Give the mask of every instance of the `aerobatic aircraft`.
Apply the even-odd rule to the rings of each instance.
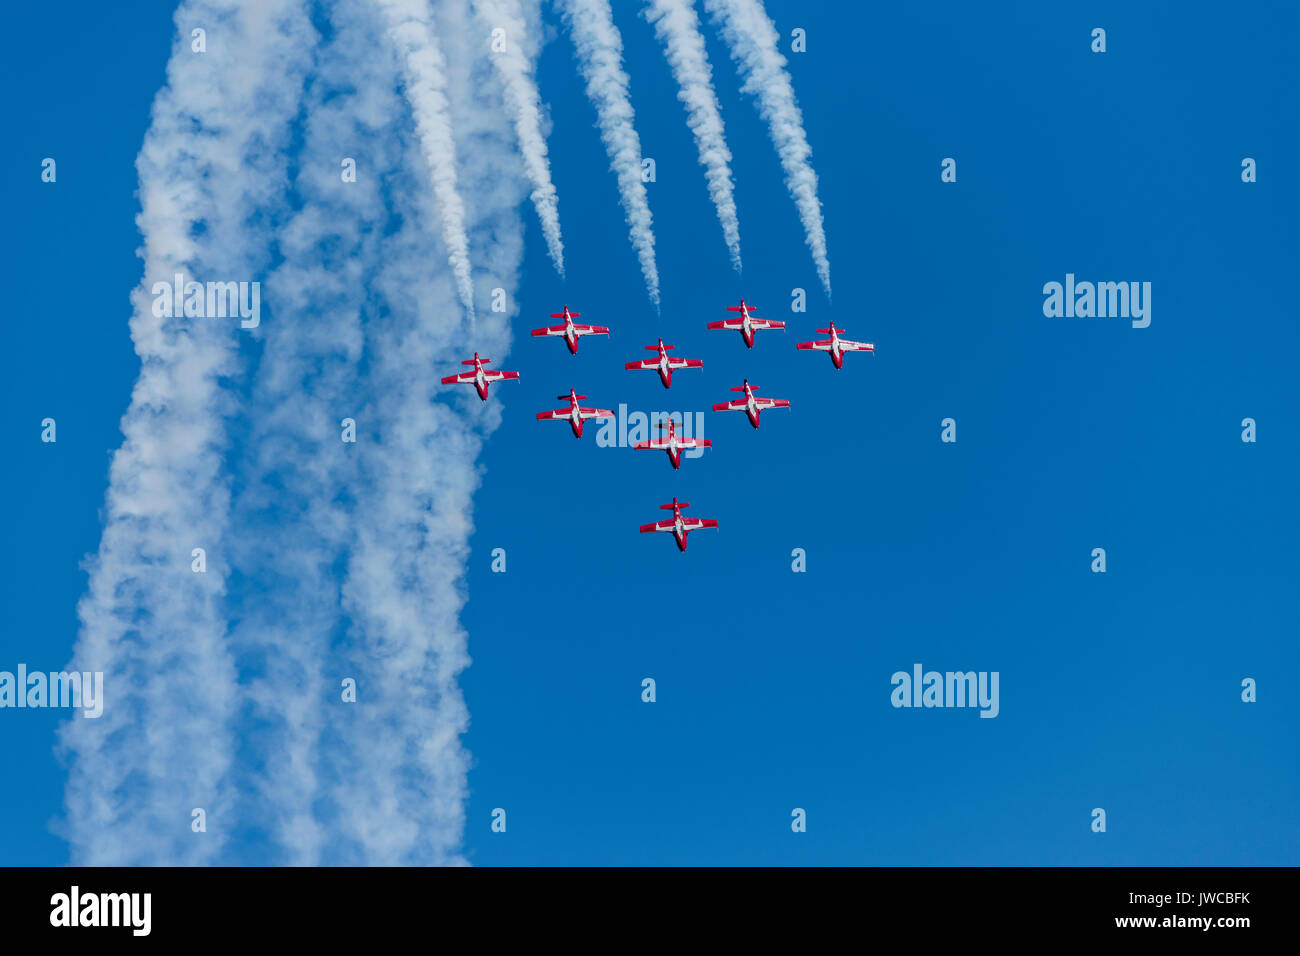
[[[643,525],[639,528],[641,533],[658,532],[672,532],[680,552],[684,552],[687,547],[687,536],[690,531],[718,527],[718,521],[711,519],[686,518],[681,514],[681,509],[689,507],[689,503],[681,503],[674,497],[671,503],[658,506],[662,509],[673,511],[673,518]]]
[[[676,434],[674,421],[670,416],[665,423],[659,423],[657,427],[662,430],[667,429],[668,435],[644,441],[635,442],[632,446],[634,450],[665,450],[672,465],[675,470],[680,467],[682,450],[687,449],[712,447],[711,440],[688,437],[681,437]]]
[[[573,319],[580,317],[580,313],[571,313],[566,304],[562,313],[552,313],[549,317],[565,319],[564,324],[534,329],[530,332],[533,337],[546,336],[563,336],[567,346],[571,354],[577,354],[580,336],[596,334],[609,336],[610,332],[609,327],[575,323]]]
[[[756,429],[760,426],[760,414],[762,410],[772,408],[790,408],[790,401],[785,399],[761,398],[756,397],[753,393],[760,386],[751,386],[746,379],[742,386],[731,387],[731,391],[744,392],[744,397],[731,401],[712,405],[714,411],[745,411],[752,426]]]
[[[800,343],[795,347],[800,350],[817,350],[829,352],[834,367],[838,370],[842,367],[844,353],[848,351],[861,351],[874,352],[874,345],[870,343],[862,343],[839,338],[838,333],[846,330],[836,328],[832,321],[829,328],[816,330],[820,332],[829,334],[832,338]]]
[[[587,398],[587,395],[578,395],[572,387],[568,396],[562,395],[556,397],[560,400],[569,400],[569,407],[550,411],[537,413],[536,418],[542,420],[568,421],[576,438],[581,438],[583,431],[583,424],[585,420],[615,418],[614,413],[609,409],[589,408],[579,406],[579,400]]]
[[[473,384],[482,400],[486,401],[488,394],[488,387],[491,382],[506,380],[517,380],[521,377],[517,371],[487,370],[482,367],[491,361],[490,359],[481,359],[476,351],[472,360],[464,360],[461,364],[474,366],[474,371],[446,377],[441,379],[442,384]]]
[[[660,337],[656,346],[645,346],[646,350],[657,351],[657,358],[626,363],[625,368],[629,370],[657,370],[665,388],[671,387],[672,373],[674,369],[689,368],[703,368],[703,360],[671,357],[666,352],[676,347],[671,345],[665,345]]]
[[[740,331],[747,347],[752,348],[754,344],[754,334],[755,330],[772,329],[784,329],[786,324],[782,321],[763,319],[753,316],[750,311],[752,307],[742,298],[739,306],[728,306],[727,310],[741,313],[738,318],[732,318],[708,323],[708,329],[713,330],[723,329]]]

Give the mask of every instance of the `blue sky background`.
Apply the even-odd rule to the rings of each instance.
[[[733,159],[745,275],[732,272],[669,68],[638,3],[615,3],[644,153],[657,161],[651,187],[664,314],[650,307],[568,36],[559,29],[539,61],[569,276],[555,276],[531,210],[514,349],[496,360],[524,379],[492,390],[506,418],[485,449],[464,618],[474,662],[462,680],[471,716],[467,856],[475,864],[918,864],[1247,865],[1300,863],[1297,762],[1297,405],[1295,291],[1300,15],[1292,5],[1132,4],[861,5],[767,0],[780,33],[806,29],[809,52],[789,57],[824,202],[835,306],[822,296],[775,153],[713,27],[704,23]],[[13,10],[0,57],[9,87],[9,147],[0,154],[7,199],[2,498],[9,503],[0,558],[0,667],[62,668],[72,654],[84,555],[97,550],[107,465],[138,368],[127,332],[128,294],[139,279],[135,159],[164,70],[173,25],[154,4],[56,4]],[[705,411],[745,377],[794,404],[753,431],[741,415],[706,414],[713,450],[674,473],[663,455],[606,447],[533,417],[572,385],[603,407]],[[0,710],[0,863],[66,863],[67,847],[47,829],[62,807],[64,774],[52,751],[59,712]],[[889,675],[918,661],[928,669],[1000,671],[1002,711],[891,709]],[[1152,282],[1152,323],[1043,317],[1041,287],[1070,271],[1081,279]],[[678,555],[669,538],[636,533],[675,494],[722,524]],[[585,341],[578,356],[526,334],[566,303],[615,334]],[[663,390],[654,375],[622,370],[660,335],[706,365]],[[705,332],[741,295],[790,326],[745,350],[738,333]],[[847,358],[843,370],[793,347],[831,319],[879,351]],[[39,182],[43,156],[58,158],[58,184]],[[38,440],[43,417],[58,419],[58,444]],[[940,183],[940,160],[957,158],[958,183]],[[1244,676],[1259,682],[1259,703],[1239,701]],[[790,832],[791,808],[808,810],[808,833]],[[1091,808],[1107,809],[1108,833],[1089,831]],[[1091,54],[1089,32],[1105,27],[1109,52]],[[942,418],[957,419],[958,443],[939,442]],[[1107,549],[1107,574],[1089,572],[1092,548]],[[808,290],[808,313],[790,314],[793,288]],[[492,808],[508,810],[508,833],[490,832]],[[1240,182],[1244,156],[1258,161],[1259,182]],[[1258,443],[1240,442],[1243,417],[1258,421]],[[658,702],[641,703],[641,678],[657,680]],[[508,573],[489,571],[495,547],[507,549]],[[807,550],[808,573],[790,572],[794,547]]]

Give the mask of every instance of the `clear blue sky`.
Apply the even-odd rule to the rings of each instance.
[[[1300,863],[1296,575],[1300,574],[1295,293],[1300,13],[1282,1],[1242,11],[1211,4],[858,5],[767,0],[779,30],[806,29],[808,53],[789,56],[824,204],[835,301],[822,295],[766,130],[707,20],[708,46],[732,152],[745,272],[731,270],[670,71],[637,3],[616,4],[643,150],[658,166],[650,191],[663,291],[662,317],[648,305],[607,162],[564,30],[545,47],[539,69],[567,251],[568,279],[555,276],[531,211],[512,367],[525,377],[492,391],[506,417],[485,448],[464,616],[473,663],[461,680],[471,715],[467,855],[473,864],[946,864],[1235,865]],[[97,550],[107,465],[138,368],[127,333],[128,293],[139,280],[134,166],[173,30],[155,4],[16,7],[2,42],[10,136],[0,161],[7,190],[3,501],[10,503],[0,555],[0,665],[64,666],[75,639],[82,556]],[[665,456],[605,447],[533,418],[573,385],[599,406],[704,411],[746,377],[794,404],[752,431],[742,415],[705,414],[714,450],[672,472]],[[65,863],[68,848],[46,828],[62,807],[64,773],[52,751],[58,712],[0,710],[0,863]],[[890,675],[919,661],[928,669],[999,671],[1002,712],[892,709]],[[1043,317],[1043,283],[1078,278],[1152,282],[1152,323]],[[684,556],[665,537],[636,533],[675,494],[722,528],[692,535]],[[584,341],[578,356],[526,334],[566,303],[614,335]],[[655,376],[622,369],[660,335],[706,365],[663,390]],[[789,326],[745,350],[738,334],[704,330],[742,295]],[[830,320],[878,347],[834,372],[827,358],[793,349]],[[59,158],[58,186],[39,182],[42,157]],[[58,418],[58,445],[38,441],[43,417]],[[1107,29],[1107,53],[1089,52],[1092,28]],[[958,182],[940,183],[942,158],[957,159]],[[1258,161],[1258,183],[1240,181],[1242,157]],[[494,807],[508,810],[508,833],[489,831]],[[793,807],[808,811],[808,833],[790,832]],[[1108,832],[1089,831],[1092,808],[1106,808]],[[790,313],[793,288],[807,289],[808,312]],[[1244,677],[1258,681],[1258,703],[1240,702]],[[806,549],[808,572],[791,573],[791,549]],[[1258,421],[1257,443],[1240,441],[1242,418]],[[958,442],[940,443],[943,418],[956,419]],[[642,678],[657,680],[657,703],[640,701]],[[508,572],[489,570],[496,547],[507,549]],[[1106,548],[1107,573],[1089,571],[1096,547]]]

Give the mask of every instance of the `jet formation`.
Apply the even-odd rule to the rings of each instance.
[[[685,517],[681,512],[690,505],[675,498],[659,508],[672,511],[672,517],[639,526],[642,533],[671,532],[680,552],[686,552],[689,531],[719,528],[715,519]],[[567,407],[536,413],[537,421],[567,421],[576,440],[582,438],[584,421],[615,418],[611,410],[580,405],[586,397],[571,387],[568,394],[557,396]],[[625,363],[625,370],[656,371],[664,388],[671,388],[674,370],[703,368],[704,361],[667,354],[675,348],[659,338],[656,345],[645,346],[655,357]],[[610,336],[610,327],[574,322],[582,315],[564,306],[562,312],[549,314],[552,319],[563,319],[562,323],[531,330],[532,337],[561,337],[571,355],[577,356],[580,338],[589,335]],[[753,429],[760,428],[762,410],[791,407],[790,400],[755,396],[759,387],[746,380],[730,389],[743,396],[713,405],[713,411],[744,411]],[[757,330],[784,330],[786,323],[754,316],[753,307],[742,298],[739,305],[726,308],[738,315],[706,324],[708,329],[739,331],[747,349],[753,348]],[[667,432],[649,440],[634,442],[634,450],[665,450],[674,471],[680,468],[683,450],[712,447],[712,440],[678,435],[671,416],[658,429]],[[490,361],[474,353],[474,358],[462,361],[473,370],[441,378],[442,385],[473,384],[481,400],[487,401],[490,383],[519,379],[519,372],[484,368]],[[830,337],[796,344],[796,350],[827,351],[836,370],[842,369],[844,354],[854,351],[874,352],[874,344],[839,338],[844,331],[831,322],[828,327],[816,331]]]

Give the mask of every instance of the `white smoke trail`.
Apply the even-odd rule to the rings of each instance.
[[[756,97],[760,113],[766,121],[786,175],[786,184],[795,202],[819,277],[829,298],[831,293],[830,270],[820,201],[817,196],[817,178],[810,162],[811,151],[802,124],[802,118],[786,68],[786,59],[778,50],[778,33],[758,0],[705,0],[706,7],[714,19],[720,22],[733,59],[738,63],[743,82],[742,90]]]
[[[710,196],[715,206],[734,268],[741,272],[739,224],[729,164],[732,157],[725,140],[724,127],[712,81],[711,70],[692,0],[649,0],[644,14],[665,46],[666,55],[680,89],[678,98],[687,106],[689,125],[694,135],[701,162],[705,169]]]
[[[540,98],[534,74],[536,52],[533,38],[537,31],[530,31],[519,0],[474,0],[474,7],[480,22],[490,30],[503,30],[502,47],[492,47],[491,59],[501,81],[506,103],[514,117],[514,125],[528,178],[533,187],[531,197],[537,211],[550,257],[560,275],[564,274],[563,249],[558,211],[558,196],[551,179],[547,145],[543,130]]]
[[[509,342],[508,314],[481,315],[472,346],[445,313],[454,305],[454,289],[445,275],[431,274],[425,263],[438,238],[427,227],[437,217],[416,180],[397,177],[391,202],[404,212],[401,228],[384,237],[373,289],[377,310],[365,323],[370,386],[361,414],[375,436],[357,449],[361,478],[356,487],[354,538],[343,588],[344,610],[350,615],[352,646],[344,671],[357,679],[358,699],[338,725],[342,741],[336,756],[348,764],[329,791],[350,862],[377,864],[460,864],[469,759],[459,739],[469,719],[456,678],[469,661],[466,634],[460,623],[474,492],[481,478],[475,464],[484,437],[500,420],[500,404],[510,393],[497,385],[486,405],[470,390],[443,388],[437,379],[474,348],[502,365]],[[528,195],[509,112],[488,64],[486,43],[449,46],[446,79],[452,126],[472,161],[463,172],[472,247],[486,281],[506,289],[512,303],[524,247],[518,207]],[[470,36],[474,27],[466,0],[443,0],[437,12],[440,36]]]
[[[305,11],[287,0],[272,5],[198,0],[177,11],[185,38],[193,22],[210,22],[207,60],[178,45],[140,158],[145,284],[135,292],[132,333],[144,364],[112,471],[103,542],[85,602],[77,665],[105,672],[108,703],[100,720],[76,719],[62,733],[71,764],[66,830],[79,863],[458,863],[468,758],[458,740],[469,719],[456,680],[468,660],[460,615],[478,448],[500,418],[497,403],[438,402],[437,374],[463,356],[463,327],[453,319],[467,274],[427,268],[431,254],[451,259],[442,200],[427,187],[427,126],[418,114],[404,149],[390,147],[408,112],[394,93],[394,67],[373,51],[392,22],[360,0],[328,4],[333,39],[321,49]],[[473,149],[474,163],[460,174],[470,206],[463,220],[493,282],[513,296],[524,246],[517,208],[527,192],[502,90],[483,82],[486,50],[464,43],[440,65],[445,123]],[[154,319],[150,284],[184,270],[189,278],[237,279],[264,271],[273,248],[285,261],[263,282],[272,314],[256,335],[264,342],[244,421],[231,385],[242,378],[237,321]],[[509,339],[506,317],[493,315],[474,344],[502,359]],[[466,0],[446,0],[438,14],[449,35],[471,35]],[[244,455],[224,477],[228,419],[242,432]],[[292,185],[285,153],[301,109],[303,146]],[[339,676],[358,680],[358,704],[338,704]],[[340,183],[338,158],[357,153],[358,181]],[[208,573],[190,572],[190,547],[207,548]],[[357,445],[338,441],[344,416],[357,419]],[[207,813],[207,833],[190,830],[192,808]],[[314,70],[309,101],[299,104],[309,67]]]
[[[352,544],[358,455],[371,436],[361,407],[365,400],[363,314],[389,212],[381,187],[394,172],[391,144],[410,111],[395,88],[392,61],[374,54],[385,42],[384,24],[369,0],[342,0],[329,6],[330,40],[318,49],[312,72],[293,189],[298,203],[276,238],[284,262],[267,278],[276,306],[275,318],[263,325],[263,348],[250,396],[245,459],[239,463],[229,548],[247,585],[232,589],[233,644],[240,664],[244,707],[237,724],[242,751],[236,780],[241,819],[257,822],[258,838],[235,847],[238,863],[320,865],[349,860],[335,845],[339,810],[327,800],[334,778],[351,770],[340,742],[342,668],[335,645],[345,637],[340,595],[342,566]],[[355,177],[344,177],[339,158],[345,153],[358,164]],[[344,419],[356,421],[357,444],[343,442]]]
[[[144,281],[134,292],[130,331],[143,366],[122,424],[125,441],[112,459],[101,548],[90,566],[89,591],[79,606],[82,628],[73,660],[77,670],[104,671],[105,710],[99,719],[76,718],[61,729],[62,750],[70,761],[64,829],[77,864],[201,864],[216,859],[232,827],[231,766],[236,684],[222,604],[229,566],[223,552],[229,507],[228,483],[221,473],[227,440],[222,419],[234,410],[222,379],[238,376],[239,320],[156,317],[152,286],[183,272],[187,281],[252,281],[267,262],[269,239],[258,222],[281,204],[285,188],[285,146],[316,35],[298,0],[273,0],[249,6],[218,0],[190,0],[175,12],[179,33],[139,159]],[[193,25],[207,25],[206,53],[191,51]],[[190,571],[193,548],[206,549],[207,572]],[[191,831],[191,810],[204,809],[209,832]]]
[[[330,6],[331,40],[317,55],[294,189],[300,201],[276,239],[285,261],[267,280],[277,303],[276,320],[264,327],[265,344],[249,403],[248,452],[228,538],[246,585],[232,602],[234,644],[243,678],[239,770],[234,776],[239,814],[265,836],[226,850],[238,862],[311,864],[459,863],[468,759],[458,739],[468,719],[456,680],[468,660],[458,616],[480,437],[498,413],[471,405],[473,421],[435,401],[438,369],[462,358],[463,331],[455,320],[457,292],[450,270],[428,270],[429,258],[440,254],[438,204],[428,196],[418,131],[396,151],[391,144],[407,133],[408,111],[392,93],[393,71],[372,53],[386,26],[363,5],[344,0]],[[513,292],[523,245],[515,208],[524,195],[516,152],[498,95],[475,93],[469,69],[487,65],[478,57],[450,56],[446,69],[450,123],[474,150],[475,163],[460,179],[493,282]],[[360,157],[357,182],[340,184],[337,162],[341,142]],[[505,329],[483,328],[475,343],[504,358]],[[347,675],[358,682],[357,704],[339,703],[339,679]],[[357,420],[357,445],[343,445],[338,428],[344,415]],[[386,228],[389,205],[400,210],[400,228]],[[379,183],[400,183],[392,198],[378,193]],[[463,6],[452,2],[441,13],[451,23]]]
[[[456,153],[446,92],[446,60],[430,28],[432,18],[428,0],[377,0],[386,15],[391,39],[398,52],[404,73],[407,96],[412,108],[424,156],[427,163],[442,229],[442,238],[454,276],[462,305],[472,318],[474,314],[472,279],[465,222],[465,205],[458,189]]]
[[[651,214],[641,173],[642,154],[639,139],[634,126],[634,113],[629,97],[629,80],[622,67],[622,39],[614,24],[608,0],[561,0],[561,7],[570,27],[589,97],[596,108],[600,130],[617,182],[633,246],[637,253],[651,300],[658,309],[660,303],[659,280],[655,258]]]

